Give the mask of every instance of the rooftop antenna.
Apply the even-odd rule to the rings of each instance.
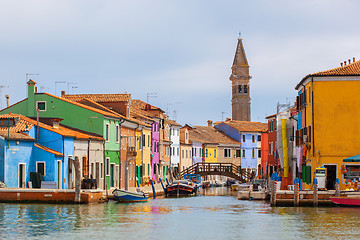
[[[174,120],[176,123],[177,119],[177,113],[176,106],[177,104],[181,104],[183,102],[175,102],[174,105],[175,105],[173,113],[174,117]]]
[[[241,32],[239,30],[239,38],[241,38]]]
[[[8,88],[9,86],[4,85],[0,85],[0,100],[1,98],[0,103],[0,109],[2,109],[2,89],[4,88]]]
[[[157,93],[147,93],[147,103],[149,103],[149,98],[156,98],[157,97]]]
[[[63,81],[56,81],[55,84],[55,97],[57,93],[57,84],[64,84],[67,82]]]
[[[38,76],[41,74],[35,73],[26,73],[26,85],[29,80],[29,76]],[[26,97],[27,95],[28,91],[27,93],[27,87],[26,90]]]
[[[72,86],[72,93],[74,93],[74,89],[78,89],[78,87],[76,86]]]
[[[224,121],[224,114],[228,113],[226,112],[222,112],[222,121]]]
[[[73,82],[68,82],[67,85],[68,85],[68,89],[67,89],[70,94],[70,85],[77,85],[77,83]]]
[[[290,104],[286,103],[287,104],[280,104],[278,101],[277,106],[277,115],[281,110],[285,110],[290,109]]]

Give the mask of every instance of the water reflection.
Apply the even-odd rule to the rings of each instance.
[[[304,207],[300,208],[286,207],[273,208],[263,202],[237,200],[227,188],[214,188],[204,190],[199,197],[175,198],[163,198],[153,199],[146,203],[128,204],[119,204],[115,202],[110,202],[106,204],[80,205],[13,204],[0,204],[0,239],[47,239],[51,238],[62,239],[126,238],[131,239],[180,239],[184,238],[215,239],[247,239],[251,238],[260,239],[304,239],[344,238],[355,239],[359,234],[358,225],[360,218],[360,209],[348,208],[318,208]]]

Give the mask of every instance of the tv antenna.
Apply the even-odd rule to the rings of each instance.
[[[147,93],[147,102],[149,105],[149,98],[156,98],[157,97],[157,93]]]
[[[224,114],[228,113],[227,112],[223,112],[225,111],[221,112],[222,116],[222,121],[224,121]]]
[[[2,109],[2,89],[4,88],[8,88],[9,86],[4,85],[0,85],[0,100],[1,98],[0,103],[0,109]]]
[[[68,82],[67,85],[68,85],[68,89],[67,89],[70,94],[70,86],[73,85],[77,85],[77,83],[73,82]]]
[[[67,82],[63,81],[56,81],[55,84],[55,97],[57,93],[57,84],[64,84]]]

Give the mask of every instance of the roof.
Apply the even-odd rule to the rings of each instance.
[[[148,106],[151,108],[148,110],[159,110],[163,112],[163,110],[158,107],[151,105],[141,100],[137,99],[133,99],[132,102],[132,106],[136,107],[137,108],[142,110],[146,110],[146,107]]]
[[[205,143],[212,143],[217,144],[215,143],[224,144],[236,144],[240,145],[241,143],[231,138],[218,130],[211,126],[195,126],[194,129],[190,129],[189,131],[190,135],[190,140],[193,141],[199,141]]]
[[[9,113],[10,114],[4,114],[0,115],[0,120],[5,119],[15,119],[15,126],[9,128],[9,132],[17,133],[27,131],[31,129],[34,124],[31,123],[21,118],[22,115]],[[0,131],[8,131],[8,127],[0,127]]]
[[[265,119],[276,118],[276,114],[272,114],[274,115],[270,115],[265,118]]]
[[[35,139],[31,137],[24,133],[20,132],[12,132],[4,131],[0,131],[0,136],[1,136],[8,140],[13,140],[30,141],[35,141]]]
[[[353,63],[352,63],[335,68],[328,70],[314,73],[306,75],[296,86],[295,89],[297,90],[303,83],[307,78],[311,77],[340,76],[360,76],[360,61],[353,61]]]
[[[181,124],[179,124],[172,120],[168,119],[164,119],[164,123],[167,124],[171,125],[172,126],[181,126]]]
[[[131,94],[75,94],[71,95],[69,94],[65,94],[67,95],[62,95],[62,98],[65,98],[69,100],[78,102],[85,98],[88,99],[92,100],[96,102],[127,102],[130,100],[131,96]]]
[[[47,93],[41,93],[58,99],[78,106],[89,110],[95,112],[96,112],[105,116],[108,116],[118,118],[118,116],[112,113],[105,111],[92,107],[86,105],[73,101],[69,100],[65,98],[63,98]]]
[[[34,146],[47,152],[54,154],[54,155],[59,157],[63,157],[63,154],[54,150],[41,145],[37,143],[35,143]]]
[[[267,132],[268,130],[268,125],[267,123],[255,122],[245,121],[241,121],[231,120],[233,121],[229,121],[221,122],[228,125],[236,129],[240,132]]]

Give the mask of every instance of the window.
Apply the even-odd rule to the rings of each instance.
[[[236,149],[236,157],[239,158],[241,157],[241,150],[240,149]]]
[[[269,145],[269,155],[272,155],[272,152],[271,148],[272,144],[270,142]]]
[[[88,171],[87,158],[88,157],[84,156],[82,158],[82,164],[83,176],[88,176]]]
[[[188,158],[188,150],[186,150],[186,158]]]
[[[261,135],[258,135],[257,137],[257,141],[261,142]]]
[[[188,133],[186,131],[185,135],[186,141],[188,138]]]
[[[36,109],[39,109],[39,111],[46,111],[46,102],[44,101],[37,101],[36,104]]]
[[[103,162],[101,162],[100,165],[100,178],[103,178],[104,174],[104,169]]]
[[[214,149],[214,158],[216,158],[216,149]]]
[[[208,155],[208,149],[205,149],[205,156],[207,159]]]
[[[248,93],[248,86],[246,85],[244,85],[244,93]]]
[[[91,171],[91,176],[90,177],[91,179],[94,178],[94,163],[91,163],[91,169],[90,173]]]
[[[246,155],[245,154],[245,149],[242,149],[242,156],[244,159]]]
[[[45,162],[36,162],[36,172],[41,173],[43,177],[44,175],[45,177]]]
[[[258,158],[261,158],[261,151],[262,150],[258,149]]]
[[[116,125],[116,140],[117,144],[119,141],[119,137],[120,133],[119,129],[119,125]]]
[[[245,134],[242,135],[243,139],[243,142],[245,142],[246,138]]]
[[[255,143],[255,135],[252,135],[252,142]]]
[[[184,158],[184,150],[182,150],[182,158]]]
[[[255,149],[252,149],[252,158],[255,158]]]
[[[238,93],[242,93],[242,86],[240,85],[238,85]]]
[[[150,144],[150,135],[148,135],[148,145],[147,145],[149,148]]]
[[[105,133],[105,139],[108,143],[109,141],[109,124],[106,124]]]
[[[106,158],[106,176],[110,176],[110,158]]]
[[[177,156],[179,156],[179,148],[177,148]]]
[[[224,157],[227,158],[231,157],[231,149],[229,148],[225,148],[224,151]]]

